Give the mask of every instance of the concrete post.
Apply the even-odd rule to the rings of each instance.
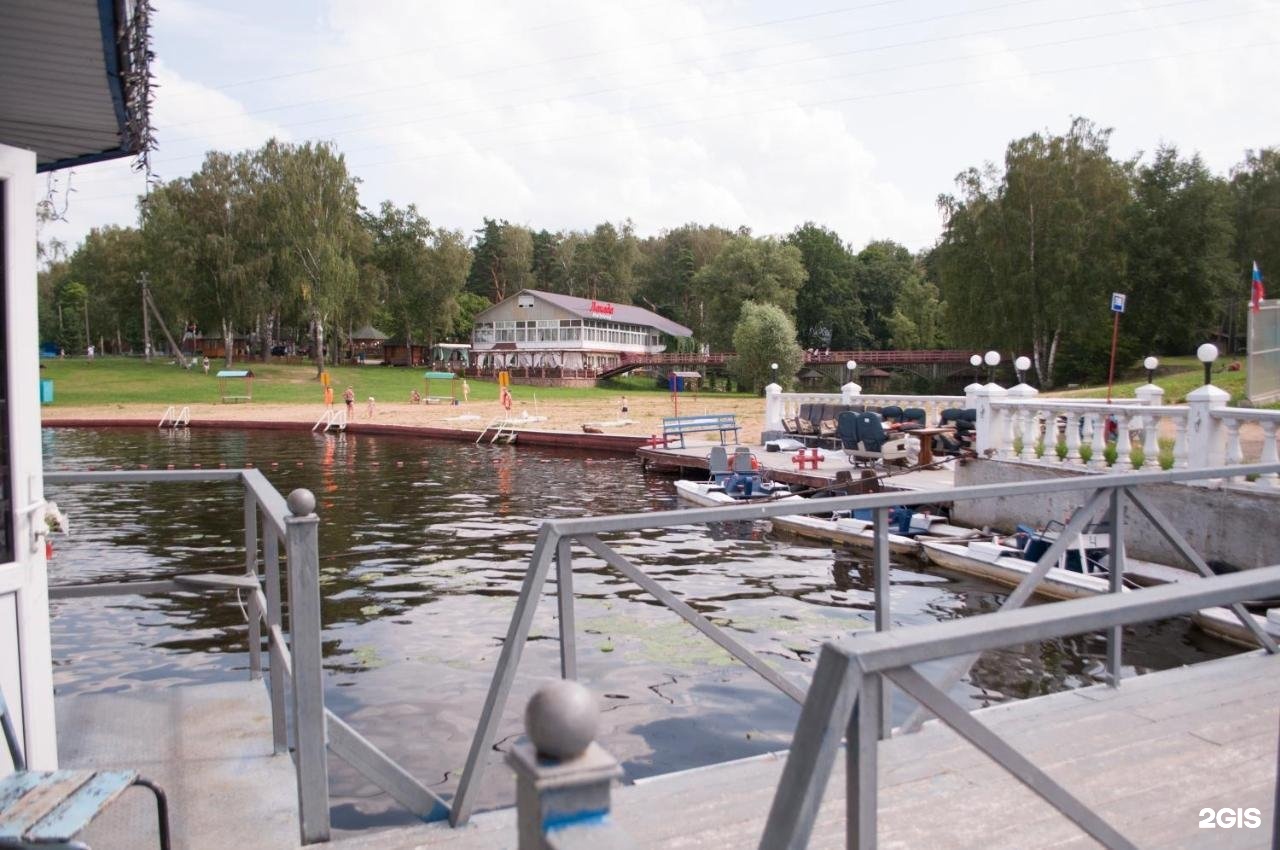
[[[765,420],[761,439],[762,443],[780,437],[784,432],[784,427],[782,421],[784,411],[781,397],[782,387],[776,383],[770,383],[765,388]]]
[[[610,821],[611,784],[623,774],[616,760],[594,741],[598,728],[599,711],[595,698],[581,683],[562,679],[543,686],[532,696],[524,715],[529,742],[516,743],[506,760],[516,775],[518,842],[519,850],[561,850],[595,848],[602,850],[622,850],[637,847],[628,835]]]
[[[974,382],[964,388],[965,400],[965,408],[975,408],[977,395],[979,391],[984,387],[981,383]]]
[[[1134,394],[1139,403],[1146,406],[1158,406],[1163,404],[1163,399],[1164,393],[1163,389],[1156,385],[1149,383],[1135,389]]]
[[[1188,468],[1197,469],[1223,465],[1225,457],[1225,441],[1223,431],[1210,411],[1225,407],[1230,398],[1229,393],[1212,385],[1207,384],[1188,394],[1186,399],[1188,408],[1187,429]]]
[[[977,412],[975,443],[975,450],[980,457],[997,457],[1002,451],[1008,413],[992,406],[993,401],[1002,400],[1007,397],[1007,391],[993,382],[982,386],[974,392],[974,406]]]
[[[842,404],[847,405],[852,405],[856,403],[857,397],[861,395],[861,386],[851,380],[841,387]]]

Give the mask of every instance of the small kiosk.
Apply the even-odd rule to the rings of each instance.
[[[427,404],[446,403],[455,405],[459,404],[458,397],[458,375],[452,372],[438,371],[428,371],[423,374],[424,384],[423,402]],[[430,387],[433,380],[439,382],[449,380],[450,396],[432,396]]]
[[[216,375],[219,381],[219,388],[222,403],[235,403],[252,401],[252,386],[254,375],[251,370],[219,370]]]

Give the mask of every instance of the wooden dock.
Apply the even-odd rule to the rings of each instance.
[[[762,445],[747,445],[772,479],[803,488],[825,487],[834,482],[838,472],[852,470],[856,479],[862,470],[855,470],[841,450],[819,449],[820,460],[816,469],[809,465],[801,472],[793,462],[793,452],[768,452]],[[708,454],[719,442],[688,441],[685,448],[660,448],[642,445],[635,453],[648,468],[703,480],[709,468]],[[936,491],[954,487],[954,460],[937,468],[901,473],[890,467],[891,477],[883,481],[885,488],[917,491]],[[731,456],[735,446],[730,445],[725,448]]]
[[[1125,680],[1120,689],[1097,686],[982,709],[974,714],[1143,848],[1262,848],[1270,846],[1277,763],[1277,733],[1280,722],[1280,658],[1252,653]],[[1043,801],[947,728],[931,722],[920,733],[883,742],[880,757],[880,845],[885,848],[966,850],[1094,848],[1098,846]],[[756,848],[786,755],[782,753],[650,779],[614,792],[613,817],[643,848]],[[478,815],[459,831],[438,825],[390,830],[337,842],[341,850],[405,850],[438,846],[454,850],[515,847],[515,811],[508,809]],[[811,848],[845,848],[844,769],[838,761],[825,796]],[[1258,808],[1261,824],[1258,828],[1204,829],[1199,826],[1201,808]]]

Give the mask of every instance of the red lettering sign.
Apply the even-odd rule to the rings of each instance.
[[[589,312],[602,314],[605,315],[613,315],[614,311],[614,305],[607,303],[603,303],[592,300],[589,308]]]

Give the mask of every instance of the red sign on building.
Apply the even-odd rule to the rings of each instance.
[[[589,312],[605,315],[613,315],[614,311],[614,304],[598,302],[592,299],[589,309]]]

